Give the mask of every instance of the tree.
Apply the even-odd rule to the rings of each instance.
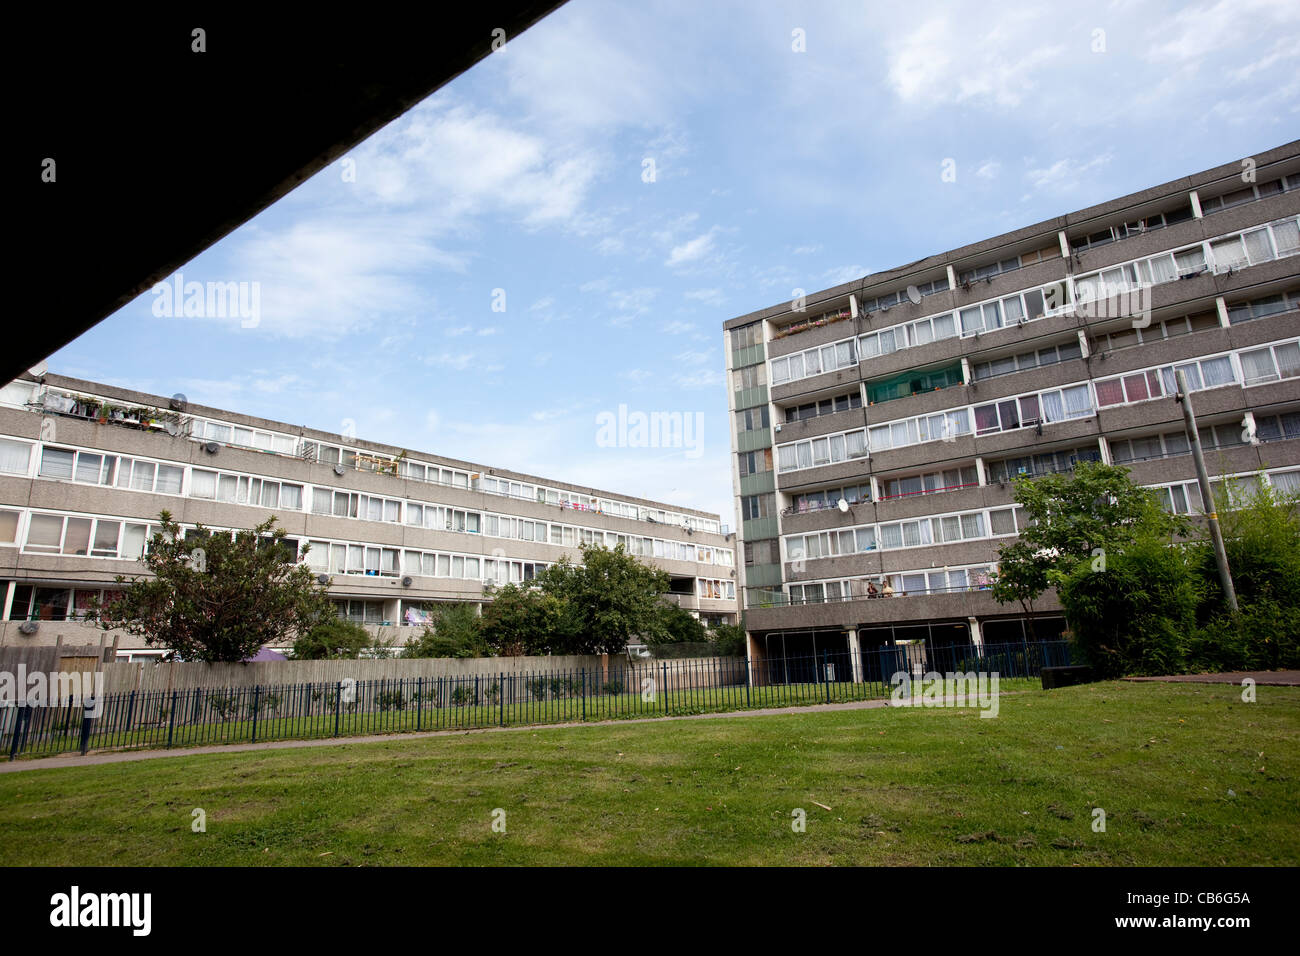
[[[1184,669],[1188,639],[1194,627],[1199,594],[1198,581],[1189,568],[1187,552],[1158,534],[1143,534],[1119,547],[1111,548],[1104,566],[1094,570],[1092,562],[1078,562],[1058,585],[1058,593],[1072,630],[1074,643],[1101,677],[1117,677],[1129,674],[1175,674]]]
[[[1240,609],[1238,615],[1229,614],[1207,530],[1191,548],[1190,563],[1202,586],[1202,599],[1196,613],[1200,625],[1190,645],[1190,663],[1199,669],[1224,670],[1293,667],[1300,665],[1300,496],[1281,493],[1260,479],[1251,484],[1222,483],[1215,498],[1229,566]]]
[[[1096,462],[1079,462],[1071,474],[1055,474],[1034,478],[1023,476],[1014,480],[1014,498],[1021,507],[1019,540],[999,548],[999,570],[992,583],[992,596],[1000,603],[1021,603],[1033,627],[1034,602],[1050,587],[1059,587],[1082,563],[1090,568],[1105,569],[1107,555],[1142,536],[1172,538],[1188,533],[1190,526],[1185,518],[1164,513],[1153,491],[1134,484],[1128,477],[1128,469]]]
[[[264,644],[279,644],[334,615],[334,609],[307,564],[299,564],[283,543],[285,532],[272,517],[253,528],[234,532],[212,531],[200,526],[184,535],[168,511],[160,512],[160,530],[153,535],[143,561],[150,575],[128,579],[122,575],[115,577],[122,593],[104,606],[94,603],[86,617],[106,629],[121,628],[154,646],[168,648],[181,659],[208,662],[240,662],[254,655]]]
[[[357,659],[363,651],[373,647],[375,642],[371,635],[362,625],[335,616],[331,619],[321,620],[296,638],[292,648],[292,659],[299,660]]]
[[[470,603],[443,604],[437,611],[432,628],[425,628],[419,636],[408,641],[399,655],[403,658],[466,658],[489,656],[490,649],[482,634],[482,624],[476,606]]]
[[[495,652],[504,656],[542,655],[565,652],[564,629],[568,619],[560,599],[530,582],[526,584],[512,583],[500,587],[488,586],[483,597],[491,602],[485,606],[482,617],[482,632],[485,641]]]
[[[649,643],[662,644],[705,643],[708,639],[708,632],[702,623],[687,610],[674,603],[662,601],[658,632],[649,638]]]
[[[722,656],[744,656],[746,652],[746,634],[743,624],[720,624],[713,627],[711,639],[717,649],[718,654]]]
[[[648,566],[629,554],[621,543],[611,550],[601,545],[584,545],[580,547],[582,562],[576,565],[566,556],[539,574],[535,581],[538,588],[560,600],[562,615],[556,642],[565,654],[618,653],[635,638],[656,639],[662,632],[661,595],[668,592],[671,579],[667,572]]]

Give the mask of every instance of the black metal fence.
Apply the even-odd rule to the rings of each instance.
[[[228,688],[203,688],[118,692],[84,704],[72,697],[53,705],[6,704],[0,707],[0,747],[12,759],[95,749],[154,748],[585,721],[692,714],[882,698],[891,694],[895,674],[997,673],[1000,680],[1038,677],[1042,667],[1070,663],[1066,641],[983,646],[904,645],[773,659],[652,660],[599,669],[450,677],[427,677]]]

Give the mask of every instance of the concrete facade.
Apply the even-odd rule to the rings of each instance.
[[[1192,373],[1195,409],[1212,477],[1262,480],[1288,491],[1300,488],[1300,146],[1299,142],[1199,173],[724,322],[744,617],[753,657],[827,650],[855,656],[871,646],[911,640],[963,644],[1054,637],[1065,627],[1059,605],[1050,593],[1035,610],[1036,626],[1027,628],[1022,611],[993,602],[986,588],[1000,545],[1013,540],[1023,520],[1013,505],[1011,478],[1069,470],[1085,458],[1124,464],[1138,483],[1159,488],[1169,508],[1194,514],[1200,506],[1178,406],[1170,388],[1176,366]],[[873,600],[867,589],[888,584],[893,596]]]
[[[619,544],[672,575],[672,600],[707,623],[734,623],[737,616],[735,543],[719,516],[543,478],[50,374],[37,378],[29,374],[0,389],[0,617],[4,644],[85,642],[76,621],[88,596],[113,587],[115,576],[140,574],[138,554],[164,508],[182,525],[228,529],[249,528],[274,515],[338,602],[342,614],[363,623],[386,642],[401,645],[439,601],[482,602],[487,582],[525,581],[585,541]],[[118,634],[118,658],[139,658],[149,653],[137,639]]]

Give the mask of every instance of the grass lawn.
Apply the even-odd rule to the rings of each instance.
[[[1257,703],[1243,703],[1236,686],[1108,683],[1005,696],[997,719],[980,719],[976,709],[889,709],[519,731],[273,752],[202,756],[0,775],[0,865],[797,864],[1296,865],[1300,860],[1297,782],[1300,777],[1300,689],[1259,687]],[[207,833],[191,833],[192,809],[206,810]],[[807,811],[806,833],[793,832],[791,811]],[[1105,809],[1106,833],[1093,831],[1093,807]],[[492,832],[495,808],[505,810],[506,833]]]

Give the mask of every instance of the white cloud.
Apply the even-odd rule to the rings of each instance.
[[[696,262],[709,255],[713,250],[716,228],[683,243],[675,246],[671,250],[665,265],[671,268]]]
[[[1048,167],[1030,168],[1026,173],[1026,178],[1035,189],[1069,190],[1078,185],[1078,180],[1087,172],[1107,165],[1113,160],[1113,152],[1108,152],[1084,162],[1069,158],[1060,159]]]
[[[956,11],[930,17],[901,38],[889,44],[887,82],[901,101],[910,106],[937,107],[971,100],[1004,108],[1016,107],[1037,88],[1036,76],[1050,65],[1059,65],[1065,47],[1061,44],[1044,42],[1044,24],[1034,15],[1016,15],[1004,9],[991,19],[984,8],[974,7],[972,16],[966,11]],[[963,22],[956,19],[958,13],[967,16]]]
[[[719,307],[727,300],[721,289],[715,288],[707,288],[705,289],[689,290],[684,293],[684,298],[691,300],[698,301],[713,307]]]
[[[710,361],[712,356],[711,352],[692,350],[687,350],[676,355],[674,360],[688,364],[702,364]]]
[[[835,286],[861,279],[868,274],[869,270],[859,264],[854,264],[830,269],[821,274],[818,284],[818,288]]]
[[[977,170],[976,175],[981,178],[988,179],[995,179],[1002,165],[997,161],[990,159],[981,164]]]

